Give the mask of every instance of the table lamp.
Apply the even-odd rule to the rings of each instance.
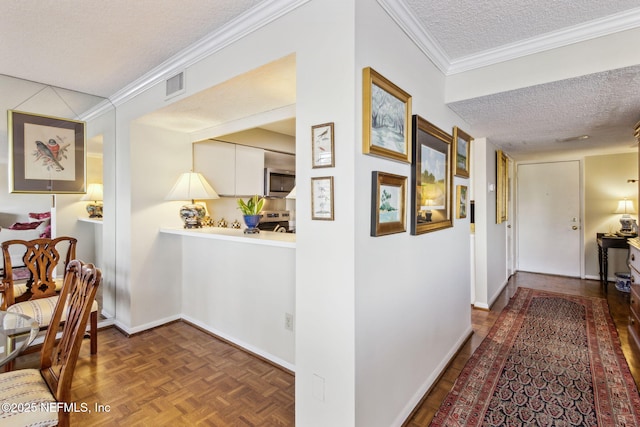
[[[617,209],[614,213],[619,214],[623,214],[620,219],[621,227],[619,234],[624,235],[633,235],[637,233],[637,225],[635,225],[635,219],[631,218],[629,214],[636,213],[634,208],[633,201],[625,198],[625,199],[619,201]]]
[[[80,199],[84,201],[88,200],[94,202],[87,204],[86,209],[89,214],[90,218],[103,218],[103,206],[101,202],[103,201],[103,185],[99,183],[93,183],[88,185],[87,193]]]
[[[165,200],[177,200],[190,201],[190,203],[182,206],[180,210],[180,215],[184,223],[184,228],[202,228],[202,220],[206,214],[206,210],[204,206],[195,203],[196,199],[200,200],[215,199],[219,198],[217,193],[200,173],[188,172],[180,175],[176,183],[168,195],[166,196]]]

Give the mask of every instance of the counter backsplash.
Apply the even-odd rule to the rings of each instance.
[[[219,199],[206,201],[206,205],[208,214],[213,220],[214,224],[218,224],[219,221],[224,218],[229,228],[235,220],[244,225],[241,211],[237,207],[237,199],[233,197],[222,197]],[[295,200],[285,199],[267,199],[263,210],[290,210],[290,219],[295,222]]]

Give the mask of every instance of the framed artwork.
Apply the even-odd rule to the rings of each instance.
[[[453,139],[455,147],[455,176],[469,178],[470,164],[470,146],[473,139],[472,137],[460,129],[456,126],[453,127]]]
[[[403,232],[406,232],[406,185],[407,177],[376,171],[372,171],[372,187],[371,228],[371,236],[375,237],[385,235]]]
[[[411,146],[410,142],[411,128],[411,96],[369,67],[363,69],[363,153],[376,155],[409,163],[411,159]]]
[[[461,219],[467,217],[467,195],[468,187],[463,185],[458,185],[456,188],[456,218]]]
[[[499,224],[508,220],[508,172],[508,158],[500,149],[496,153],[496,180],[497,184],[496,195],[496,224]]]
[[[327,177],[316,177],[311,179],[312,188],[311,188],[312,220],[334,220],[333,176]]]
[[[10,175],[10,192],[15,193],[86,193],[86,145],[85,122],[8,110],[8,134]]]
[[[434,125],[419,116],[413,115],[413,154],[411,184],[412,199],[411,204],[412,234],[416,235],[453,226],[451,209],[452,205],[452,168],[451,164],[452,150],[452,137]]]
[[[335,165],[334,152],[334,122],[312,126],[312,153],[313,157],[312,166],[313,168],[334,167]]]

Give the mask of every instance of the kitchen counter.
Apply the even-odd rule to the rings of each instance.
[[[201,238],[231,241],[250,244],[295,248],[296,235],[292,233],[284,233],[265,231],[255,234],[244,234],[243,229],[238,229],[214,227],[205,227],[198,229],[187,229],[180,227],[165,227],[160,229],[161,233],[173,234]]]

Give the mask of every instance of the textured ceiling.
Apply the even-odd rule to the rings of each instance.
[[[435,39],[451,60],[521,41],[538,37],[545,34],[571,27],[631,9],[640,7],[638,0],[541,0],[535,1],[523,0],[403,0],[423,25],[426,31]]]
[[[633,143],[633,126],[640,117],[640,66],[634,66],[526,88],[458,102],[448,105],[459,115],[466,118],[476,134],[485,136],[495,144],[503,147],[508,152],[526,154],[542,151],[557,152],[575,149],[591,150],[600,149],[604,145],[627,148]],[[583,140],[574,140],[576,136],[586,135],[590,138]]]
[[[105,97],[109,96],[187,47],[240,15],[262,0],[188,0],[172,1],[142,0],[46,0],[4,0],[0,17],[0,31],[2,35],[0,46],[0,73]]]
[[[271,0],[190,0],[158,2],[153,0],[56,0],[5,0],[0,17],[2,40],[0,46],[0,74],[12,76],[100,96],[111,97],[125,87],[206,36],[221,30],[231,21],[241,22],[253,10],[275,2]],[[475,137],[486,137],[514,156],[541,151],[554,151],[590,148],[628,149],[633,141],[631,129],[640,117],[640,103],[636,67],[618,70],[460,101],[450,105],[470,127]],[[392,4],[406,9],[417,24],[420,33],[432,40],[449,61],[457,61],[544,38],[552,34],[567,32],[635,10],[630,19],[637,19],[640,0],[541,0],[536,2],[525,0],[377,0],[381,5]],[[282,78],[268,78],[264,73],[250,73],[244,78],[257,77],[251,85],[257,93],[234,97],[230,90],[243,90],[233,80],[141,119],[177,128],[202,129],[236,118],[243,112],[267,111],[295,100],[295,86],[282,86]],[[258,88],[259,84],[276,85],[284,94],[277,94]],[[587,141],[556,142],[583,134],[592,135]],[[10,109],[25,99],[19,96],[7,102]],[[2,99],[8,94],[0,87]],[[273,72],[282,73],[274,66]]]

